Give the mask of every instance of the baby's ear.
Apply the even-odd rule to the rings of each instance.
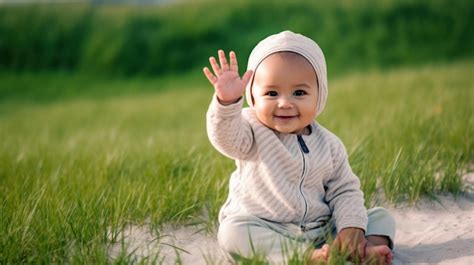
[[[254,74],[255,72],[251,70],[248,70],[252,72],[250,76],[250,78],[249,82],[246,87],[246,93],[245,95],[247,100],[247,104],[249,102],[252,104],[248,107],[253,107],[255,103],[253,96],[253,91],[252,91],[254,80],[255,75]]]
[[[242,79],[243,83],[247,86],[248,85],[249,81],[253,80],[253,71],[251,70],[247,70],[242,77]]]

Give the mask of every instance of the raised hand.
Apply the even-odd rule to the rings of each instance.
[[[214,86],[217,97],[221,104],[226,105],[232,104],[239,100],[242,96],[249,81],[252,75],[251,69],[243,74],[242,78],[239,76],[237,59],[235,54],[232,50],[229,55],[230,59],[230,66],[223,50],[219,50],[218,53],[220,64],[220,68],[214,56],[209,58],[210,63],[213,70],[214,74],[210,71],[208,67],[203,67],[203,72],[212,85]]]

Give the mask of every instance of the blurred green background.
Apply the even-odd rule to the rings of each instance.
[[[219,48],[236,50],[243,66],[247,56],[258,41],[271,34],[288,29],[307,35],[319,43],[327,57],[330,75],[337,75],[352,69],[383,68],[397,65],[447,61],[474,56],[474,3],[468,0],[448,1],[439,0],[397,1],[306,1],[297,0],[293,1],[181,1],[152,5],[141,5],[77,3],[73,4],[0,5],[0,69],[11,71],[78,71],[92,73],[123,75],[145,75],[154,76],[172,73],[182,73],[201,69],[207,58]]]

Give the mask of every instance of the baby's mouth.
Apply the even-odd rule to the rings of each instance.
[[[274,118],[278,120],[284,121],[288,121],[297,117],[297,115],[274,115]]]

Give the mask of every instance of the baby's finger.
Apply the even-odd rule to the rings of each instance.
[[[220,76],[222,74],[222,70],[219,67],[215,58],[214,57],[210,57],[209,59],[210,63],[215,75],[218,76]]]
[[[204,67],[203,70],[204,73],[207,78],[212,85],[214,85],[217,81],[217,77],[212,74],[208,67]]]
[[[229,65],[226,58],[225,54],[223,50],[219,50],[218,53],[222,71],[226,71],[229,70]]]
[[[238,72],[238,65],[236,55],[234,51],[231,51],[229,56],[230,58],[230,70],[233,71]]]
[[[352,258],[352,252],[348,243],[347,242],[339,241],[338,244],[334,244],[339,253],[343,254],[344,256]]]
[[[365,253],[366,241],[363,242],[358,244],[357,247],[357,253],[358,257],[362,262],[365,258]]]
[[[359,244],[355,245],[353,245],[349,246],[349,250],[351,254],[353,262],[354,261],[360,262],[360,259],[363,258],[364,250],[364,244],[363,244],[361,249]]]
[[[393,260],[393,254],[391,251],[386,257],[386,264],[391,264]]]

